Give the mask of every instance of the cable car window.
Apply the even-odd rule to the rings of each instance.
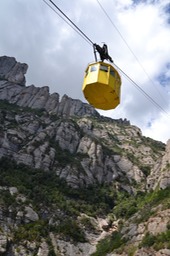
[[[100,70],[107,72],[108,72],[108,67],[103,65],[100,65]]]
[[[110,74],[113,76],[115,76],[115,71],[111,69],[110,70]]]
[[[96,65],[95,65],[91,66],[90,72],[91,71],[92,72],[97,70],[97,69]]]
[[[85,71],[85,78],[88,74],[89,72],[89,66]]]

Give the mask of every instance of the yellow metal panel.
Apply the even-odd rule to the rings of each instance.
[[[108,84],[108,73],[104,71],[99,70],[98,78],[98,82],[106,85]]]
[[[97,67],[97,71],[90,71],[91,67],[95,65],[94,64],[90,64],[88,68],[87,67],[88,72],[86,72],[82,89],[85,97],[90,104],[96,108],[106,110],[112,109],[116,107],[120,102],[120,89],[121,81],[120,77],[118,73],[110,64],[99,62],[100,63],[95,63]],[[112,74],[111,75],[110,70],[112,70]],[[106,69],[108,69],[107,73]]]

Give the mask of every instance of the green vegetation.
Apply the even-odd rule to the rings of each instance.
[[[0,100],[0,109],[3,109],[8,110],[12,112],[15,111],[19,111],[21,107],[18,106],[18,105],[10,103],[6,100]]]
[[[96,252],[91,255],[92,256],[104,256],[108,254],[109,253],[110,253],[115,249],[120,248],[125,242],[123,238],[122,240],[121,234],[118,232],[116,231],[112,233],[112,236],[107,237],[99,242],[97,245],[97,249]]]
[[[136,197],[127,195],[125,192],[119,193],[115,202],[115,206],[112,211],[116,216],[118,218],[123,218],[127,219],[131,217],[135,213],[139,212],[138,218],[136,218],[136,222],[139,223],[148,220],[153,214],[152,208],[160,204],[164,205],[165,208],[169,208],[170,191],[168,187],[167,189],[163,190],[158,190],[147,194],[143,193],[139,194]],[[170,248],[170,224],[167,224],[167,231],[156,236],[149,233],[147,233],[141,242],[140,247],[148,247],[153,246],[155,250],[159,250],[163,248]],[[113,236],[105,239],[100,242],[97,247],[97,251],[91,256],[103,256],[113,251],[114,249],[121,248],[125,242],[121,239],[121,235],[117,232],[115,237],[113,232]],[[128,252],[128,256],[133,255],[137,247],[132,247]]]
[[[134,256],[135,253],[137,249],[137,246],[133,245],[129,245],[127,249],[127,255],[130,256]]]
[[[58,208],[63,212],[65,216],[72,216],[74,218],[82,212],[92,216],[101,216],[113,213],[118,218],[123,218],[127,219],[139,211],[140,213],[136,219],[138,223],[147,220],[153,213],[151,209],[161,203],[165,208],[169,206],[170,190],[168,189],[155,191],[147,194],[143,193],[139,194],[136,196],[131,196],[127,193],[123,192],[116,192],[112,186],[100,186],[102,185],[91,186],[87,188],[75,189],[68,186],[65,181],[60,179],[52,172],[45,172],[41,170],[32,169],[22,164],[18,165],[14,162],[10,161],[6,158],[2,158],[0,161],[0,174],[1,186],[13,187],[17,187],[20,193],[24,194],[31,203],[36,211],[39,212],[42,205],[49,207],[52,211]],[[60,232],[65,235],[66,235],[70,232],[74,239],[83,240],[83,235],[76,239],[75,232],[71,233],[71,231],[79,229],[75,221],[71,222],[73,227],[69,230],[68,226],[68,222],[64,223],[67,217],[62,219],[58,216],[60,220],[60,228],[54,230]],[[1,197],[0,204],[9,206],[10,204],[14,206],[20,203],[15,201],[8,191],[1,191]],[[29,233],[31,229],[28,230],[29,225],[26,229],[25,234]],[[64,233],[64,228],[68,231]],[[41,229],[37,231],[41,233]]]
[[[154,249],[158,251],[159,250],[163,248],[165,248],[165,247],[170,249],[170,230],[166,230],[168,231],[161,233],[157,235],[153,235],[148,232],[147,232],[142,241],[140,245],[140,247],[149,247],[153,246]]]
[[[139,160],[137,159],[133,153],[131,153],[127,152],[126,155],[129,160],[134,164],[138,165],[139,164]]]
[[[150,148],[151,146],[152,151],[157,154],[159,152],[161,151],[159,150],[165,151],[165,144],[160,141],[156,141],[148,137],[142,137],[143,142],[144,144],[149,146]]]
[[[48,226],[46,221],[42,220],[37,220],[39,221],[35,221],[35,222],[22,225],[15,229],[13,236],[14,242],[23,241],[21,240],[36,241],[40,241],[42,237],[46,237],[48,234]]]
[[[124,192],[118,193],[117,199],[115,201],[115,207],[113,208],[113,212],[116,216],[118,218],[123,218],[127,219],[137,212],[139,212],[138,217],[137,217],[135,222],[140,223],[149,219],[149,218],[153,213],[152,208],[155,207],[161,203],[164,209],[168,209],[170,205],[169,202],[170,196],[170,192],[169,188],[167,188],[163,190],[156,190],[149,193],[140,193],[140,191],[134,196],[128,194]]]
[[[0,161],[0,174],[1,186],[6,186],[11,187],[13,186],[18,188],[20,193],[22,193],[27,196],[28,200],[32,200],[36,209],[40,209],[39,208],[40,203],[50,206],[54,204],[62,210],[70,214],[78,215],[82,211],[87,214],[95,216],[99,214],[103,215],[109,213],[113,207],[116,196],[112,188],[106,185],[100,186],[102,185],[91,186],[87,188],[74,189],[68,186],[65,181],[58,178],[54,172],[45,172],[41,170],[36,169],[32,169],[22,164],[17,165],[14,161],[10,161],[6,158],[2,158]]]
[[[151,234],[150,234],[148,231],[142,240],[141,245],[141,247],[149,247],[153,246],[153,245],[155,242],[155,236]]]
[[[79,227],[76,221],[71,219],[72,218],[68,218],[66,221],[60,224],[54,229],[52,230],[64,236],[64,238],[70,239],[70,237],[73,241],[80,242],[85,242],[87,241],[85,235],[84,231]]]
[[[49,253],[48,251],[48,256],[56,256],[56,255],[52,242],[50,237],[49,236],[46,240],[46,242],[48,243]]]
[[[146,177],[149,176],[151,171],[151,167],[147,165],[143,166],[140,166],[140,168],[143,173]]]
[[[84,228],[85,227],[86,230],[90,231],[95,232],[95,225],[93,224],[92,223],[89,217],[83,216],[85,217],[81,218],[81,226],[82,224]]]
[[[32,169],[22,164],[17,165],[15,161],[10,161],[6,158],[2,158],[0,161],[0,185],[5,187],[17,187],[20,193],[26,196],[27,200],[26,204],[31,203],[38,214],[41,216],[41,210],[42,206],[49,209],[50,212],[56,212],[56,209],[59,209],[59,214],[55,216],[56,220],[58,224],[49,226],[46,221],[40,218],[40,220],[34,223],[26,224],[21,225],[14,235],[15,239],[21,240],[26,238],[30,240],[36,237],[45,237],[50,229],[55,233],[59,233],[64,237],[69,237],[74,241],[78,241],[85,242],[86,240],[84,233],[76,221],[77,216],[82,212],[83,212],[90,216],[105,216],[108,214],[112,214],[121,219],[127,219],[139,211],[139,213],[136,217],[136,224],[147,220],[153,213],[151,209],[161,203],[164,208],[169,208],[170,189],[154,191],[150,193],[138,193],[134,196],[130,195],[126,192],[120,191],[119,192],[112,186],[101,185],[91,186],[87,188],[74,189],[68,186],[65,181],[58,178],[54,172],[46,172],[36,169]],[[114,233],[112,237],[102,241],[98,246],[98,250],[94,256],[101,255],[121,246],[122,242],[121,237],[119,233]],[[10,195],[9,190],[1,190],[0,204],[7,207],[10,206],[14,209],[19,206],[24,206],[24,203],[15,200],[15,197]],[[145,240],[143,240],[142,245],[152,243],[152,237],[146,236]],[[89,221],[84,220],[84,224],[86,228],[93,229]],[[159,237],[159,247],[161,246],[163,237]],[[169,237],[169,230],[164,238]],[[169,246],[168,242],[165,243]],[[154,246],[156,246],[154,241]]]
[[[82,219],[79,224],[76,217],[83,212],[89,216],[98,217],[106,217],[108,214],[114,218],[120,219],[128,219],[134,215],[133,221],[137,223],[147,221],[149,217],[153,215],[152,209],[161,203],[163,209],[170,208],[170,189],[158,190],[147,193],[139,191],[134,195],[130,195],[129,193],[117,188],[113,184],[107,185],[92,185],[87,188],[84,187],[75,189],[68,186],[64,180],[59,179],[53,171],[46,172],[42,170],[31,168],[23,164],[19,164],[6,158],[0,159],[0,186],[5,187],[17,187],[19,192],[25,196],[27,200],[26,202],[17,200],[17,195],[12,196],[8,190],[0,189],[0,204],[8,214],[12,208],[10,217],[15,219],[18,209],[24,211],[26,205],[31,204],[33,209],[38,213],[40,219],[37,221],[19,225],[14,231],[13,235],[14,241],[20,242],[25,240],[34,241],[40,241],[42,237],[48,239],[49,231],[59,235],[64,239],[70,240],[74,242],[86,242],[86,237],[84,232],[82,226],[91,231],[95,231],[94,227],[88,218]],[[111,142],[104,138],[101,139],[94,135],[92,139],[102,146],[104,158],[115,153],[122,155],[126,155],[130,161],[140,167],[146,177],[150,174],[150,165],[143,166],[138,157],[122,148],[123,143],[114,133],[114,127],[110,126],[109,128],[104,125],[108,122],[104,120],[100,122],[98,118],[93,118],[92,128],[106,129]],[[80,173],[84,171],[79,161],[89,156],[85,154],[72,154],[67,150],[61,150],[60,145],[53,140],[47,137],[49,144],[46,154],[48,154],[51,146],[55,149],[55,158],[59,163],[59,167],[65,167],[67,163],[72,166],[76,166]],[[97,250],[92,256],[103,256],[115,250],[122,249],[126,242],[121,236],[121,232],[114,232],[111,236],[101,240],[97,246]],[[29,115],[38,115],[38,122],[42,121],[41,115],[49,115],[44,109],[37,110],[29,108],[20,107],[15,104],[10,104],[6,101],[0,101],[0,106],[3,115],[9,110],[13,120],[9,122],[8,127],[15,127],[17,123],[14,117],[16,113],[22,114],[24,110]],[[167,232],[154,236],[148,232],[142,241],[140,246],[147,247],[153,246],[156,251],[165,247],[170,248],[170,223],[167,226]],[[141,137],[141,142],[151,147],[153,156],[156,158],[160,152],[165,150],[165,146],[162,142],[157,142],[149,138],[145,138]],[[81,138],[83,133],[75,121],[70,121]],[[60,125],[61,119],[55,115],[50,115],[51,121],[56,121],[55,125]],[[129,136],[126,142],[135,147],[139,144]],[[127,250],[128,256],[132,256],[137,248],[133,246]],[[125,185],[128,181],[126,176],[121,176],[118,181]],[[126,126],[119,126],[121,134],[127,136]],[[50,243],[50,249],[49,256],[55,255],[53,246]],[[36,140],[34,146],[38,147],[44,142]],[[43,217],[42,208],[47,212],[47,216]],[[52,219],[51,224],[48,223],[49,218]],[[135,184],[136,191],[139,185]],[[166,167],[169,169],[169,163]]]
[[[55,149],[56,159],[59,163],[59,164],[61,167],[65,167],[67,163],[68,164],[69,164],[77,166],[79,169],[79,171],[84,171],[80,163],[80,159],[87,156],[86,154],[80,154],[82,153],[75,154],[71,154],[69,150],[61,150],[60,145],[59,147],[58,141],[57,143],[54,139],[50,139],[49,142],[51,147],[53,147]]]
[[[6,112],[6,110],[12,112],[10,113],[15,113],[22,114],[24,109],[24,112],[26,112],[34,114],[40,117],[45,113],[48,114],[45,109],[41,108],[43,109],[33,109],[29,107],[21,107],[16,104],[12,103],[10,103],[6,100],[0,100],[0,109],[4,109]]]
[[[47,208],[51,212],[58,212],[55,217],[58,224],[50,227],[55,233],[60,233],[64,236],[69,236],[75,241],[86,241],[83,233],[74,219],[82,212],[92,216],[101,216],[106,215],[112,210],[116,196],[111,187],[107,186],[92,186],[88,188],[73,189],[67,185],[65,181],[58,178],[54,172],[46,172],[36,169],[32,169],[22,164],[17,165],[15,161],[10,160],[7,158],[1,158],[0,163],[0,185],[4,187],[17,187],[20,193],[26,196],[27,202],[23,203],[18,200],[15,200],[15,197],[10,195],[9,191],[0,191],[1,195],[0,204],[7,207],[11,206],[15,212],[16,206],[23,206],[29,203],[33,204],[33,208],[41,217],[41,208]],[[29,225],[29,224],[20,226],[18,230],[15,231],[14,237],[20,241],[26,237],[30,240],[35,238],[37,236],[45,236],[48,228],[49,228],[46,222],[40,218],[39,221]],[[73,220],[66,221],[71,215]]]
[[[0,205],[7,206],[7,207],[13,204],[14,202],[14,198],[13,197],[8,190],[1,190],[0,193]]]
[[[19,243],[26,240],[40,242],[42,238],[46,238],[49,246],[49,252],[48,256],[54,256],[55,254],[53,246],[49,237],[49,231],[59,235],[64,239],[70,240],[73,242],[86,242],[86,237],[82,227],[89,231],[95,231],[94,227],[89,218],[85,218],[77,221],[77,217],[82,212],[90,216],[97,217],[105,217],[108,215],[121,219],[128,219],[135,215],[134,222],[139,223],[147,220],[153,214],[152,209],[161,203],[163,209],[170,208],[170,192],[169,188],[162,190],[157,190],[147,194],[142,191],[137,191],[136,195],[131,195],[124,191],[118,190],[112,185],[101,185],[97,184],[84,188],[75,189],[68,186],[65,181],[58,178],[55,172],[50,171],[46,172],[42,170],[33,169],[22,164],[20,164],[3,157],[0,161],[0,186],[5,187],[0,190],[0,204],[8,217],[15,219],[18,211],[24,212],[26,205],[30,204],[39,216],[39,220],[28,223],[22,222],[13,232],[13,243]],[[158,154],[165,150],[165,146],[162,142],[157,142],[151,139],[140,136],[140,142],[131,136],[126,125],[120,125],[115,121],[109,118],[91,118],[92,122],[92,129],[97,128],[101,130],[106,129],[107,137],[100,138],[94,133],[91,139],[101,145],[103,150],[103,157],[111,156],[115,153],[128,157],[130,161],[140,167],[146,177],[150,174],[150,165],[143,166],[138,157],[134,154],[123,149],[123,142],[135,148],[142,144],[148,145],[151,149],[153,159],[157,159]],[[42,116],[49,116],[50,120],[55,122],[56,126],[60,125],[64,120],[53,114],[49,115],[45,109],[37,109],[25,108],[0,100],[0,105],[2,116],[1,128],[5,122],[8,128],[17,127],[16,114],[23,114],[27,113],[28,116],[35,116],[44,129],[45,125]],[[116,231],[110,236],[100,241],[97,247],[97,251],[91,255],[96,256],[103,256],[114,251],[120,252],[126,246],[128,256],[133,256],[136,249],[134,246],[128,247],[127,242],[122,237],[120,232]],[[72,154],[67,150],[61,150],[59,144],[52,139],[46,138],[50,142],[46,154],[49,154],[50,146],[55,149],[55,158],[59,163],[60,167],[65,167],[67,163],[72,166],[76,166],[80,173],[84,171],[79,160],[89,157],[84,154]],[[170,248],[170,222],[167,225],[167,231],[155,236],[149,233],[146,234],[140,245],[142,247],[152,247],[156,250],[163,248]],[[18,187],[18,191],[26,197],[27,201],[18,200],[16,195],[11,195],[7,187]],[[77,123],[78,118],[74,121],[69,120],[79,134],[80,137],[84,135]],[[117,129],[117,133],[125,137],[122,140],[115,134],[114,125]],[[38,148],[44,141],[35,141],[34,146]],[[119,177],[119,182],[126,183],[126,176]],[[4,117],[10,112],[9,117],[13,120],[7,121]],[[124,220],[119,221],[119,228],[121,228],[120,221],[123,225]],[[170,167],[168,163],[165,170]],[[50,218],[51,224],[48,223]],[[137,183],[135,187],[137,190]]]
[[[138,201],[138,211],[140,212],[140,216],[136,221],[139,223],[147,220],[153,213],[152,209],[160,204],[161,204],[163,209],[168,209],[170,205],[169,202],[170,196],[170,192],[169,188],[167,188],[163,190],[156,190],[145,195],[141,196],[139,196]]]
[[[133,215],[133,214],[137,212],[138,208],[136,197],[128,194],[127,192],[122,192],[124,191],[117,193],[117,198],[115,202],[115,207],[113,208],[113,212],[116,216],[119,220],[119,218],[123,218],[127,219]]]

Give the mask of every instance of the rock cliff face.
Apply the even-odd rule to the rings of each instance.
[[[28,68],[28,66],[27,64],[23,64],[16,62],[15,58],[11,57],[11,58],[4,56],[2,57],[0,57],[0,80],[8,81],[9,82],[18,84],[22,86],[24,86],[26,81],[25,80],[25,76],[24,76]]]
[[[25,74],[28,68],[27,64],[22,64],[17,62],[14,57],[8,57],[4,56],[0,58],[0,100],[6,100],[11,103],[14,103],[20,106],[25,107],[29,107],[35,109],[43,109],[47,111],[58,115],[59,116],[67,117],[77,115],[75,116],[80,116],[84,115],[89,116],[93,115],[94,116],[100,116],[95,109],[87,104],[83,103],[79,100],[74,100],[65,95],[62,98],[60,103],[59,100],[59,96],[57,93],[49,94],[49,89],[47,86],[39,88],[32,85],[25,87]]]
[[[75,119],[63,119],[53,115],[51,117],[47,112],[37,113],[27,112],[23,113],[23,109],[14,107],[12,111],[7,110],[8,106],[4,104],[4,109],[0,112],[1,128],[0,140],[1,144],[0,153],[0,157],[4,156],[11,157],[19,163],[23,163],[31,167],[40,168],[47,171],[53,170],[60,177],[65,179],[73,187],[87,186],[91,184],[97,184],[110,183],[115,180],[122,186],[126,183],[126,189],[132,192],[133,188],[130,184],[133,180],[139,184],[142,180],[146,180],[146,176],[142,168],[154,168],[155,159],[160,157],[163,153],[162,148],[156,152],[147,144],[143,145],[143,138],[139,129],[128,125],[118,125],[115,121],[107,123],[101,121],[98,123],[96,119],[92,120],[86,117]],[[131,145],[132,142],[139,146],[136,148]],[[62,157],[59,151],[62,151]]]
[[[158,187],[162,189],[166,189],[165,188],[170,186],[170,141],[169,139],[166,146],[166,150],[164,155],[163,158],[159,159],[155,165],[151,173],[148,178],[147,183],[149,184],[147,184],[150,189],[155,189]]]
[[[2,159],[0,169],[1,175],[0,192],[2,196],[0,203],[0,255],[37,255],[41,256],[58,255],[80,255],[85,256],[93,254],[99,241],[113,236],[114,232],[118,232],[125,244],[122,251],[118,250],[112,253],[114,246],[105,253],[95,255],[150,255],[170,255],[168,241],[156,247],[146,248],[147,234],[153,235],[155,239],[160,234],[168,232],[170,220],[170,213],[167,199],[163,201],[157,200],[158,204],[151,200],[156,194],[163,199],[162,191],[167,191],[170,184],[170,140],[167,144],[166,149],[164,144],[142,136],[140,129],[132,125],[126,120],[115,120],[101,116],[93,107],[78,100],[74,100],[64,95],[60,102],[58,93],[49,94],[49,87],[38,88],[33,85],[25,86],[25,75],[28,65],[19,63],[13,58],[4,56],[0,58],[0,159]],[[89,216],[86,212],[97,204],[104,208],[100,211],[95,208],[96,213]],[[78,240],[76,244],[69,238],[68,231],[70,225],[76,229],[76,233],[70,232],[73,237]],[[96,191],[100,194],[101,200],[92,201]],[[121,205],[121,201],[128,205],[127,197],[134,202],[128,207]],[[146,195],[139,204],[138,195]],[[70,218],[69,225],[62,221]],[[147,193],[153,193],[151,198],[147,198]],[[89,193],[95,186],[97,190],[93,190],[94,195]],[[104,197],[102,192],[108,186]],[[31,171],[28,176],[28,167]],[[85,236],[80,236],[82,231]],[[77,206],[75,200],[79,200]]]

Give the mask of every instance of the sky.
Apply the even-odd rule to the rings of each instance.
[[[102,115],[111,117],[116,120],[120,118],[129,120],[131,124],[140,128],[143,135],[165,143],[170,139],[170,0],[70,0],[52,0],[83,32],[93,42],[102,46],[104,41],[108,46],[109,53],[116,65],[138,85],[138,87],[126,77],[123,73],[119,72],[122,78],[121,95],[121,102],[117,108],[108,111],[96,110]],[[18,62],[27,63],[29,67],[26,76],[26,86],[33,84],[37,87],[48,86],[51,93],[57,92],[61,97],[65,94],[74,99],[78,99],[87,103],[82,92],[82,87],[84,72],[88,64],[94,61],[94,57],[92,45],[67,24],[62,18],[47,5],[48,4],[53,7],[49,0],[28,0],[6,0],[0,2],[0,56],[8,56],[15,57]]]

